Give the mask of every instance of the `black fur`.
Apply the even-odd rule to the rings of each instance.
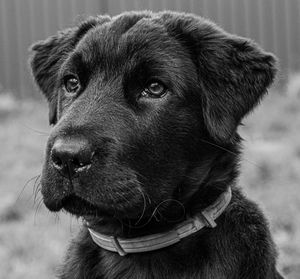
[[[34,78],[50,104],[50,123],[55,124],[48,141],[46,156],[42,177],[42,192],[45,204],[52,212],[64,209],[89,221],[91,227],[100,232],[123,237],[133,237],[168,230],[187,217],[198,213],[213,202],[230,184],[233,190],[233,198],[227,209],[217,221],[218,226],[213,229],[207,228],[173,246],[153,252],[122,256],[101,249],[92,241],[85,226],[71,245],[60,273],[60,278],[233,278],[282,278],[276,270],[276,253],[266,220],[258,207],[243,196],[235,182],[237,176],[241,140],[236,130],[243,117],[256,106],[274,79],[276,68],[274,56],[265,52],[250,40],[229,34],[203,18],[188,14],[169,12],[154,13],[148,12],[130,12],[111,18],[107,16],[89,19],[81,25],[67,30],[34,45],[31,63]],[[79,137],[87,139],[95,151],[91,167],[74,178],[62,176],[53,166],[51,151],[55,142]],[[151,80],[158,80],[166,86],[167,92],[162,98],[146,98],[140,94]],[[70,74],[77,75],[82,89],[74,96],[66,93],[63,84],[65,76]]]

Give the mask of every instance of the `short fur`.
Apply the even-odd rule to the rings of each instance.
[[[49,101],[50,121],[54,126],[48,141],[42,177],[42,192],[45,205],[52,211],[64,210],[88,220],[91,227],[100,232],[116,236],[131,237],[169,230],[188,216],[193,216],[210,204],[230,185],[233,191],[232,201],[223,214],[217,220],[217,228],[206,228],[174,245],[164,249],[142,254],[132,254],[122,257],[115,253],[103,250],[92,241],[85,226],[71,244],[59,276],[64,279],[85,278],[146,278],[232,278],[261,278],[267,279],[282,278],[276,270],[276,253],[267,222],[258,206],[246,198],[236,184],[241,140],[237,132],[237,128],[244,116],[254,108],[265,94],[275,75],[276,61],[273,55],[264,51],[250,40],[229,34],[209,21],[195,15],[173,12],[128,12],[115,17],[103,16],[91,18],[81,24],[35,44],[32,48],[31,67],[36,83]],[[74,177],[61,175],[53,166],[51,151],[56,141],[71,141],[82,137],[90,144],[95,152],[91,167]],[[166,86],[167,92],[162,98],[146,98],[140,94],[151,80],[158,80]],[[74,95],[68,94],[63,85],[65,76],[71,73],[77,76],[81,85],[80,91]]]

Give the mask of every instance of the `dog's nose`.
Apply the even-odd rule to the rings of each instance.
[[[67,177],[73,177],[75,174],[87,169],[91,164],[92,158],[94,153],[91,145],[86,139],[82,138],[70,138],[68,139],[58,139],[55,141],[51,151],[51,159],[54,167],[63,175]]]

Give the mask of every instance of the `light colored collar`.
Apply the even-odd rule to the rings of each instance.
[[[93,240],[97,245],[106,250],[119,253],[120,256],[124,256],[129,253],[134,253],[147,252],[164,248],[174,244],[207,226],[213,228],[216,226],[215,220],[219,217],[226,208],[230,202],[232,194],[230,186],[226,191],[220,195],[214,203],[206,208],[199,214],[177,225],[171,230],[167,232],[160,233],[134,238],[119,238],[114,236],[110,236],[99,233],[89,228],[88,229]]]

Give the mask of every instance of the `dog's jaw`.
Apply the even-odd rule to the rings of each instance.
[[[155,251],[175,244],[187,237],[197,232],[206,227],[215,228],[217,225],[216,220],[225,210],[231,201],[232,193],[231,186],[226,191],[220,195],[216,201],[203,210],[200,214],[193,216],[179,224],[175,225],[170,231],[157,233],[155,234],[126,239],[116,237],[115,234],[111,235],[101,234],[90,228],[88,228],[91,236],[95,243],[102,248],[109,251],[118,252],[120,256],[124,256],[129,253],[137,253]],[[87,226],[90,227],[90,225],[87,221]]]

